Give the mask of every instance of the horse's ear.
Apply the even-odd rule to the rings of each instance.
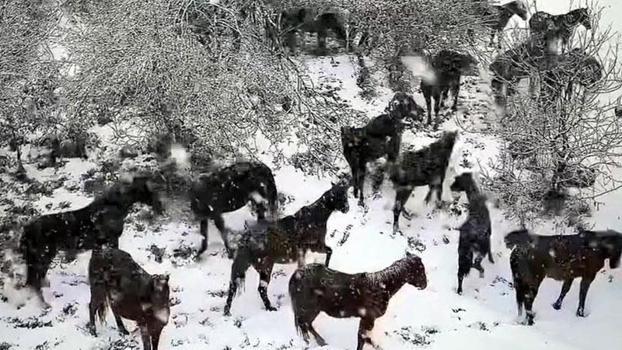
[[[406,257],[409,258],[414,256],[414,254],[413,254],[407,250],[405,252]]]

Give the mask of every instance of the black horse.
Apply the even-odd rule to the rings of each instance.
[[[575,86],[581,86],[587,89],[602,79],[604,73],[603,67],[598,60],[581,49],[576,48],[550,60],[549,67],[543,67],[543,80],[541,86],[541,95],[544,101],[549,101],[554,100],[560,97],[570,98]]]
[[[351,169],[353,180],[354,196],[359,198],[359,205],[364,206],[363,190],[367,163],[386,156],[388,162],[392,163],[397,159],[401,143],[401,138],[404,128],[404,119],[410,117],[415,120],[419,120],[424,112],[419,105],[418,107],[411,95],[401,92],[394,95],[388,107],[388,112],[373,119],[362,128],[346,127],[341,127],[341,137],[344,155]]]
[[[524,0],[515,0],[502,5],[491,5],[487,4],[481,7],[481,14],[484,18],[484,24],[491,29],[490,46],[494,46],[494,38],[496,34],[498,38],[498,47],[501,48],[501,35],[509,21],[514,15],[518,15],[521,19],[525,21],[528,19],[529,11],[528,6]]]
[[[208,249],[208,219],[212,219],[219,230],[228,254],[232,253],[226,237],[226,230],[222,214],[240,209],[250,201],[256,204],[258,220],[264,220],[266,208],[263,201],[268,201],[271,216],[275,217],[277,209],[277,190],[272,172],[264,163],[246,161],[236,163],[208,174],[201,175],[197,181],[193,183],[189,194],[191,202],[192,211],[200,220],[200,232],[203,237],[200,249],[196,255],[199,256]]]
[[[558,38],[562,40],[562,49],[566,50],[570,38],[578,25],[583,25],[586,29],[591,30],[591,17],[587,8],[579,8],[560,15],[554,15],[541,11],[536,12],[529,20],[530,31],[532,35],[542,40],[549,40]]]
[[[148,273],[137,264],[127,252],[121,250],[104,248],[106,249],[94,249],[89,264],[89,281],[91,293],[91,299],[89,305],[89,320],[88,327],[92,335],[97,336],[95,322],[96,315],[104,322],[107,306],[111,307],[119,332],[124,335],[130,335],[124,324],[121,317],[134,320],[140,329],[144,350],[157,350],[161,331],[168,322],[170,313],[169,288],[169,275],[152,275]]]
[[[572,235],[546,236],[534,235],[524,229],[509,233],[505,238],[505,242],[508,248],[515,247],[510,256],[510,261],[513,277],[519,316],[521,315],[523,304],[526,310],[526,323],[531,326],[535,315],[531,309],[542,280],[547,277],[557,280],[564,281],[559,297],[553,305],[554,309],[560,309],[564,298],[571,286],[574,278],[581,277],[579,304],[576,314],[581,317],[585,316],[585,301],[589,287],[598,272],[603,268],[605,260],[609,258],[609,265],[612,269],[618,267],[622,253],[622,234],[613,230],[603,231],[582,231],[578,234]]]
[[[310,205],[302,208],[293,215],[281,219],[274,223],[263,222],[249,229],[243,236],[235,253],[231,271],[231,279],[224,314],[229,315],[233,298],[240,285],[244,283],[245,273],[249,267],[253,266],[260,276],[258,291],[266,309],[271,311],[276,310],[271,304],[267,294],[267,290],[271,277],[272,270],[275,263],[289,263],[295,261],[302,265],[304,261],[304,255],[307,250],[326,253],[326,265],[328,265],[333,250],[325,245],[325,237],[327,230],[327,221],[333,211],[347,212],[349,208],[347,197],[348,184],[341,182],[334,185],[317,200]]]
[[[439,140],[420,150],[414,151],[407,151],[403,153],[400,160],[394,165],[390,176],[396,190],[396,197],[393,210],[394,216],[393,228],[395,232],[399,230],[399,216],[415,187],[429,185],[429,191],[425,198],[426,203],[429,203],[433,191],[437,190],[437,200],[440,202],[442,195],[442,187],[448,165],[457,136],[457,131],[452,132],[444,132]]]
[[[427,287],[427,279],[424,265],[419,257],[407,253],[407,257],[397,261],[388,267],[377,272],[350,274],[339,272],[320,264],[312,264],[299,268],[292,276],[289,283],[289,292],[291,297],[296,329],[302,334],[305,342],[309,343],[309,331],[313,335],[320,346],[325,346],[326,342],[313,327],[312,323],[321,311],[333,317],[339,318],[360,317],[357,350],[362,350],[365,343],[372,343],[369,333],[373,328],[375,320],[385,314],[390,299],[407,283],[422,290]]]
[[[272,39],[284,37],[285,43],[293,54],[296,50],[297,44],[297,35],[307,33],[317,33],[318,41],[318,48],[320,53],[324,53],[326,49],[326,40],[329,31],[334,32],[338,39],[342,41],[345,47],[352,48],[352,40],[348,38],[347,25],[347,16],[344,10],[333,9],[328,11],[320,12],[314,8],[292,8],[282,11],[275,21],[277,25],[278,29],[268,27],[267,31]],[[278,31],[279,33],[273,33]]]
[[[162,204],[151,180],[147,177],[134,177],[131,183],[119,182],[99,196],[88,206],[77,210],[45,215],[31,221],[24,226],[20,246],[27,268],[27,276],[26,285],[34,289],[41,301],[45,303],[41,292],[42,284],[52,260],[60,249],[68,253],[69,260],[74,260],[76,252],[93,249],[105,244],[115,248],[118,247],[118,241],[123,231],[125,217],[134,203],[142,203],[150,206],[157,212],[161,212],[163,208]]]
[[[492,232],[490,218],[490,214],[486,205],[486,197],[481,193],[476,184],[471,173],[467,172],[460,175],[455,178],[454,182],[450,187],[451,191],[458,192],[463,191],[466,193],[469,203],[469,212],[467,220],[459,227],[460,232],[458,250],[458,286],[457,293],[462,295],[462,283],[465,276],[467,276],[472,268],[477,269],[480,273],[480,277],[483,277],[484,269],[481,265],[482,259],[488,255],[489,263],[494,263],[491,251],[490,237]]]
[[[421,90],[426,102],[427,111],[428,115],[427,124],[431,124],[432,117],[431,110],[432,97],[434,99],[435,127],[438,127],[440,107],[444,107],[444,102],[451,90],[454,100],[452,108],[453,112],[457,110],[458,98],[460,87],[460,82],[462,74],[471,74],[477,65],[477,61],[471,55],[450,50],[441,50],[432,58],[431,63],[432,69],[434,73],[434,79],[430,80],[422,79],[420,86]]]

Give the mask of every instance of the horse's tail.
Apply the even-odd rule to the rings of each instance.
[[[292,276],[289,283],[289,291],[294,317],[294,322],[295,328],[298,334],[302,334],[302,328],[300,324],[299,313],[299,309],[300,305],[298,305],[298,299],[296,296],[297,291],[300,287],[298,285],[303,275],[302,271],[299,268]]]
[[[468,276],[473,263],[473,258],[474,254],[472,245],[468,241],[468,237],[463,237],[466,233],[460,232],[461,237],[460,237],[458,249],[458,275],[463,277]]]
[[[510,265],[512,273],[513,279],[513,283],[516,295],[516,299],[519,315],[521,315],[524,304],[524,300],[526,291],[524,287],[528,278],[530,278],[531,274],[530,270],[523,260],[527,259],[523,256],[524,254],[519,250],[523,248],[519,248],[512,251],[510,258]]]
[[[269,215],[272,221],[276,221],[278,217],[278,194],[274,178],[271,173],[266,184],[266,194],[269,206]]]

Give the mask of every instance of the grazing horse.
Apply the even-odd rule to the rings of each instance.
[[[469,212],[467,220],[459,227],[460,232],[458,250],[458,286],[457,293],[462,295],[462,283],[465,276],[467,276],[472,268],[477,269],[483,278],[484,270],[480,263],[487,254],[490,263],[494,263],[491,252],[491,245],[490,241],[491,229],[490,214],[486,205],[486,198],[479,190],[473,178],[473,174],[469,172],[460,175],[455,178],[454,182],[450,187],[451,191],[458,192],[465,191],[469,202]]]
[[[52,214],[44,215],[31,221],[23,227],[20,248],[27,266],[27,276],[26,285],[33,288],[40,300],[45,303],[41,292],[42,284],[50,265],[58,250],[68,252],[69,260],[73,260],[77,252],[96,248],[106,244],[116,248],[120,237],[123,232],[124,220],[134,203],[142,203],[150,206],[157,212],[162,212],[163,207],[158,195],[154,190],[152,182],[146,177],[134,177],[131,183],[119,182],[99,196],[89,205],[81,209]]]
[[[395,94],[388,106],[388,112],[373,119],[362,128],[346,127],[341,127],[341,137],[344,155],[351,169],[353,180],[354,196],[359,198],[359,205],[364,206],[363,189],[367,163],[386,156],[388,162],[393,162],[397,159],[401,143],[401,138],[404,128],[403,120],[409,116],[416,120],[420,119],[423,112],[422,108],[416,104],[411,95],[400,92]]]
[[[89,305],[89,321],[88,328],[93,336],[97,336],[95,322],[96,314],[104,322],[107,306],[111,307],[119,332],[124,335],[130,335],[123,323],[121,317],[136,321],[141,333],[144,350],[157,350],[161,331],[168,322],[170,311],[168,275],[151,275],[138,265],[127,252],[121,250],[120,249],[94,249],[88,268],[91,297]]]
[[[429,191],[425,198],[426,203],[429,203],[433,191],[437,190],[437,200],[440,201],[442,196],[442,187],[448,165],[458,133],[454,132],[444,132],[439,140],[420,150],[414,151],[407,151],[402,154],[401,158],[393,167],[391,174],[391,179],[396,190],[396,196],[393,210],[394,216],[393,228],[395,232],[399,230],[399,216],[415,187],[429,185]]]
[[[471,73],[477,65],[477,60],[470,55],[450,50],[441,50],[432,58],[431,63],[432,69],[434,73],[434,79],[430,80],[422,79],[420,86],[421,90],[426,102],[427,112],[428,115],[427,124],[431,124],[432,117],[431,110],[431,102],[434,98],[435,124],[438,128],[440,107],[444,107],[444,102],[451,90],[454,100],[452,108],[453,112],[457,110],[458,98],[460,87],[460,82],[462,74]]]
[[[212,219],[219,230],[228,254],[232,255],[226,236],[226,230],[222,214],[240,209],[250,201],[257,205],[258,220],[264,220],[266,210],[263,201],[268,201],[271,216],[275,217],[277,209],[277,190],[272,172],[264,163],[246,161],[237,163],[210,173],[201,175],[199,179],[193,183],[189,194],[191,202],[192,211],[200,220],[200,232],[203,237],[200,249],[197,253],[197,257],[208,249],[208,219]]]
[[[514,15],[518,15],[524,21],[528,20],[529,10],[527,3],[523,0],[515,0],[502,5],[487,5],[481,6],[482,13],[481,14],[485,19],[484,24],[491,29],[490,46],[494,46],[494,38],[496,34],[498,38],[498,48],[501,48],[501,35],[509,21]]]
[[[587,30],[591,30],[591,17],[587,8],[580,8],[561,15],[552,15],[548,13],[540,11],[536,12],[529,20],[530,31],[532,35],[540,39],[548,40],[558,38],[562,40],[562,49],[566,50],[570,38],[578,25],[583,25]]]
[[[294,214],[281,219],[274,223],[261,223],[249,229],[243,236],[235,253],[231,271],[231,279],[224,314],[229,315],[233,298],[239,287],[244,281],[246,271],[252,265],[260,276],[258,291],[266,309],[272,311],[277,310],[270,303],[267,293],[273,267],[275,263],[289,263],[295,261],[301,266],[304,261],[304,255],[307,249],[317,252],[326,252],[326,265],[328,266],[332,252],[331,248],[326,246],[325,237],[327,230],[327,221],[334,210],[346,213],[349,209],[347,197],[348,185],[342,182],[334,185],[317,200],[310,205],[302,208]]]
[[[393,295],[399,291],[405,283],[424,290],[428,285],[424,266],[420,258],[407,253],[406,257],[395,262],[387,268],[377,272],[350,274],[339,272],[320,264],[310,264],[295,271],[289,282],[289,289],[294,315],[295,328],[302,334],[305,342],[309,343],[309,331],[313,335],[320,346],[325,346],[326,342],[313,327],[312,323],[321,311],[333,317],[339,318],[360,317],[357,350],[361,350],[366,342],[372,344],[371,338],[368,333],[372,330],[376,319],[382,316],[386,312],[388,304]]]
[[[559,297],[553,305],[556,310],[560,309],[564,298],[571,286],[574,278],[581,277],[579,304],[576,314],[580,317],[585,317],[585,301],[589,287],[598,272],[603,268],[605,259],[609,259],[609,265],[612,269],[618,267],[622,253],[622,234],[613,230],[601,231],[582,231],[578,234],[572,235],[544,236],[534,235],[524,229],[509,233],[505,238],[507,248],[515,247],[510,256],[510,263],[513,277],[519,316],[521,315],[523,304],[526,310],[525,324],[533,325],[534,314],[532,310],[532,306],[542,280],[547,277],[557,280],[564,281]]]
[[[589,55],[579,48],[576,48],[550,60],[549,67],[544,69],[543,82],[541,85],[541,95],[548,100],[553,100],[563,95],[567,98],[571,96],[574,86],[578,85],[587,88],[593,85],[602,79],[604,73],[603,67],[595,57]]]
[[[293,54],[296,50],[297,44],[296,34],[300,33],[317,33],[318,39],[318,47],[321,53],[326,51],[326,40],[329,30],[334,32],[338,39],[344,42],[344,47],[352,48],[352,44],[347,32],[347,11],[336,9],[319,13],[316,9],[298,7],[282,11],[275,22],[281,34],[285,36],[285,43]],[[273,30],[267,30],[272,39],[276,39]]]

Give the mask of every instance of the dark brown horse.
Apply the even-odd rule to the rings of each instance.
[[[581,8],[572,10],[565,14],[558,15],[554,15],[541,11],[536,12],[529,20],[530,31],[532,35],[541,40],[549,40],[558,38],[562,40],[562,49],[566,51],[569,40],[577,26],[582,25],[588,30],[592,29],[591,21],[591,17],[587,8]]]
[[[277,190],[272,172],[266,165],[260,162],[239,162],[208,174],[204,174],[193,184],[189,194],[192,210],[200,221],[200,232],[203,237],[200,249],[197,253],[197,257],[207,250],[208,242],[208,220],[213,219],[220,233],[227,251],[230,257],[232,253],[226,237],[226,228],[221,214],[237,210],[251,202],[256,203],[258,220],[265,220],[265,209],[264,201],[268,202],[271,216],[275,217],[277,209]]]
[[[161,212],[163,207],[158,195],[151,180],[146,177],[134,177],[130,183],[122,181],[110,188],[87,206],[77,210],[45,215],[33,220],[24,226],[20,247],[27,267],[27,276],[26,285],[34,289],[41,301],[45,303],[41,292],[42,284],[51,263],[58,250],[68,252],[69,260],[74,260],[76,252],[93,249],[106,244],[112,247],[118,247],[118,240],[123,232],[124,220],[134,203],[141,203],[149,205],[157,212]]]
[[[576,314],[581,317],[585,317],[585,302],[588,290],[597,273],[604,267],[605,260],[609,258],[609,265],[612,269],[618,267],[622,253],[622,234],[613,230],[603,231],[582,231],[578,234],[572,235],[546,236],[535,235],[523,229],[509,233],[505,238],[505,242],[508,248],[515,247],[510,256],[510,261],[513,277],[519,316],[521,315],[523,304],[526,310],[525,323],[532,326],[535,314],[532,307],[542,280],[547,277],[564,282],[559,297],[553,305],[554,309],[560,309],[564,298],[571,286],[574,278],[581,277],[579,304]]]
[[[469,212],[467,219],[459,228],[460,232],[458,250],[458,286],[457,293],[462,295],[462,286],[464,277],[468,275],[471,269],[474,268],[480,272],[480,277],[484,276],[484,269],[481,265],[482,259],[488,255],[489,263],[494,263],[491,251],[491,244],[490,239],[492,232],[490,218],[490,214],[486,205],[486,198],[479,190],[473,178],[473,174],[469,172],[460,175],[455,178],[454,182],[450,187],[451,191],[459,192],[463,190],[466,194],[469,202],[468,208]]]
[[[491,29],[490,46],[494,46],[494,38],[496,34],[498,38],[498,47],[501,48],[501,35],[509,21],[514,15],[518,15],[524,21],[528,20],[529,10],[527,3],[523,0],[515,0],[502,5],[487,5],[481,6],[481,14],[485,19],[484,24]]]
[[[399,230],[399,216],[404,211],[404,207],[415,187],[428,185],[429,191],[425,198],[426,204],[430,201],[433,191],[436,190],[437,195],[437,199],[440,203],[442,196],[442,187],[449,162],[458,133],[454,131],[452,132],[444,132],[439,140],[420,150],[403,152],[401,158],[394,166],[391,173],[391,179],[396,190],[396,196],[393,210],[394,218],[393,227],[395,232]]]
[[[339,272],[320,264],[310,264],[297,270],[292,276],[289,283],[289,289],[294,315],[295,328],[302,334],[305,342],[309,342],[309,332],[313,335],[320,346],[325,346],[326,342],[313,327],[312,323],[321,311],[333,317],[339,318],[360,317],[357,350],[361,350],[366,342],[372,344],[368,333],[373,329],[375,320],[386,312],[389,301],[405,284],[409,284],[420,289],[425,289],[428,285],[424,265],[419,257],[407,253],[407,257],[397,261],[388,267],[378,272],[350,274]]]
[[[359,205],[364,206],[364,197],[363,192],[367,163],[386,156],[388,162],[395,162],[399,153],[402,134],[405,126],[404,120],[409,117],[417,122],[422,117],[423,111],[409,94],[401,92],[395,94],[387,108],[388,112],[373,119],[362,128],[346,127],[341,127],[341,137],[344,155],[350,167],[353,179],[354,196],[359,198]]]
[[[168,275],[150,275],[136,263],[128,253],[117,249],[94,249],[89,265],[89,279],[91,294],[91,298],[89,306],[89,322],[88,327],[92,335],[96,337],[95,315],[99,316],[100,320],[105,321],[107,305],[111,307],[119,332],[124,335],[130,335],[123,323],[121,317],[136,321],[141,333],[144,350],[157,350],[161,331],[168,322],[170,312]]]
[[[317,200],[313,203],[302,208],[293,215],[281,219],[274,223],[263,222],[247,230],[242,238],[236,251],[231,269],[231,277],[228,296],[224,311],[225,315],[229,315],[232,301],[239,287],[244,281],[246,271],[252,265],[260,276],[258,291],[266,309],[271,311],[276,310],[271,304],[267,294],[267,290],[271,277],[272,270],[275,263],[290,263],[298,260],[299,266],[303,264],[305,251],[310,250],[317,252],[326,253],[326,265],[328,265],[333,250],[325,244],[325,237],[327,230],[327,222],[331,214],[335,211],[347,212],[349,208],[347,196],[348,185],[344,181],[334,185]]]

